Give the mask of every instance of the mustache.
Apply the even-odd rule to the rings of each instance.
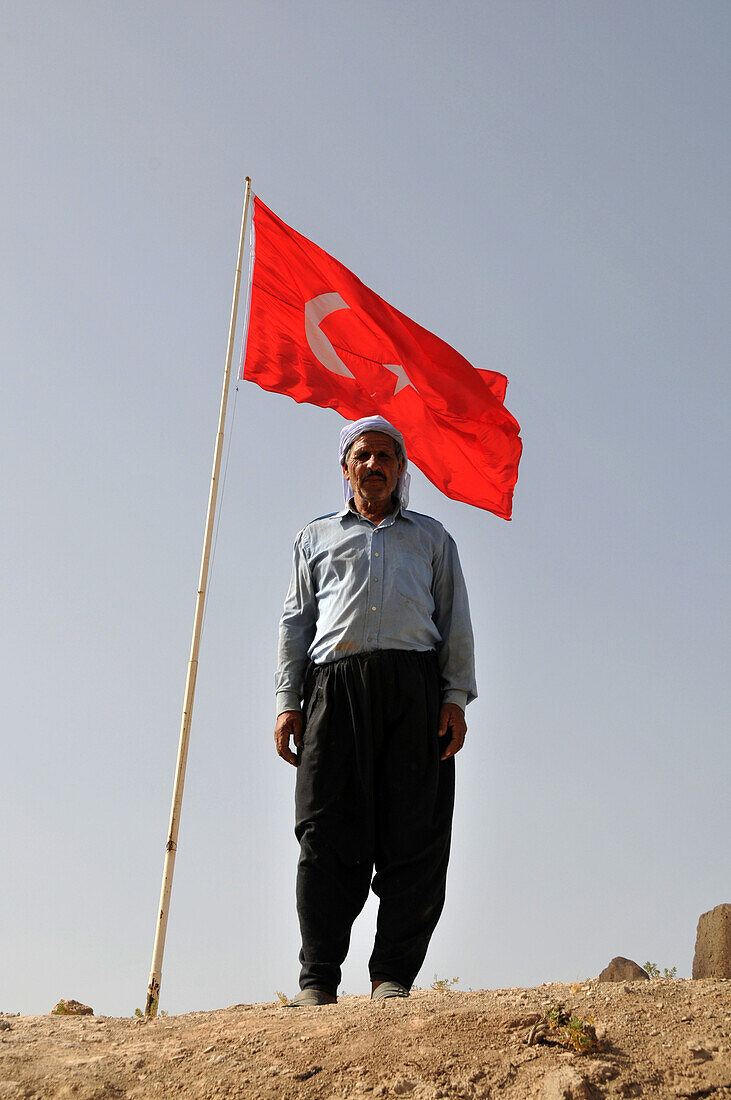
[[[364,480],[369,480],[372,478],[378,478],[385,481],[385,475],[377,471],[375,471],[365,476]]]

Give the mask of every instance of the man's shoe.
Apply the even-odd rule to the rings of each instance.
[[[405,998],[409,997],[409,990],[401,984],[395,981],[382,981],[371,994],[371,1001],[379,1001],[392,998]]]
[[[337,1000],[331,995],[322,991],[310,988],[302,990],[290,1001],[286,1002],[285,1007],[294,1008],[316,1006],[331,1004],[335,1004]]]

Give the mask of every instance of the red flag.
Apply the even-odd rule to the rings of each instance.
[[[242,377],[270,391],[285,393],[297,401],[333,408],[350,420],[380,413],[404,435],[408,456],[445,495],[509,518],[521,451],[519,425],[503,405],[507,380],[504,375],[474,368],[454,349],[381,299],[338,261],[284,223],[256,197],[254,208],[254,255],[248,335],[242,362]]]

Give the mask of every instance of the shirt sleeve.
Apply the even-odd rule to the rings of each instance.
[[[442,703],[456,703],[464,710],[467,704],[477,697],[474,658],[474,641],[467,592],[456,545],[450,535],[445,530],[442,551],[435,559],[432,589],[435,605],[434,620],[442,639],[438,649],[438,657],[442,681]]]
[[[303,543],[303,531],[295,541],[293,559],[292,575],[279,626],[278,663],[275,681],[277,705],[277,715],[290,710],[299,710],[303,693],[304,675],[310,646],[315,634],[317,607],[314,582],[305,553]]]

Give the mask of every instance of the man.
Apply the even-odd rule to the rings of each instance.
[[[275,741],[279,756],[297,767],[295,829],[300,846],[297,880],[297,904],[302,938],[300,990],[291,1007],[335,1003],[352,925],[372,888],[380,899],[375,942],[369,965],[373,1000],[408,996],[444,904],[454,793],[454,756],[465,742],[465,705],[476,696],[473,643],[467,595],[455,543],[437,520],[407,510],[409,477],[403,436],[382,417],[367,417],[343,428],[339,447],[347,506],[342,511],[313,521],[296,537],[292,578],[280,624]]]

